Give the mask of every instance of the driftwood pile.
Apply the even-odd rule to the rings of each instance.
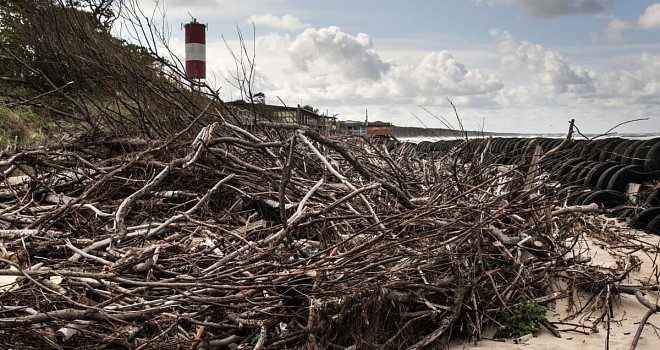
[[[498,326],[497,316],[524,297],[546,303],[558,298],[586,296],[573,302],[604,320],[618,292],[634,293],[654,286],[621,285],[638,261],[626,260],[616,272],[590,268],[587,257],[574,255],[572,247],[581,235],[597,235],[607,242],[622,239],[603,229],[597,218],[581,212],[604,210],[593,207],[568,207],[553,195],[556,186],[538,166],[545,159],[539,148],[528,148],[530,156],[515,166],[498,165],[484,152],[464,163],[466,148],[459,146],[442,156],[417,156],[414,150],[387,146],[369,139],[329,137],[309,129],[269,123],[253,134],[224,120],[204,127],[194,140],[176,136],[160,141],[95,136],[0,154],[0,262],[3,281],[13,278],[0,292],[0,337],[13,348],[153,348],[334,349],[413,349],[436,346],[457,335],[479,341],[486,326]]]

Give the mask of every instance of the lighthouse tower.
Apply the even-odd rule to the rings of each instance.
[[[185,36],[186,52],[185,56],[186,64],[186,74],[187,78],[198,81],[199,83],[206,78],[206,60],[205,39],[206,25],[199,23],[194,18],[191,22],[184,25],[185,29]]]

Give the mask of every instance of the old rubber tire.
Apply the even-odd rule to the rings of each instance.
[[[587,140],[582,139],[578,140],[573,140],[573,141],[570,146],[571,150],[570,153],[571,157],[573,157],[580,158],[580,154],[581,154],[583,149],[589,141]]]
[[[642,230],[646,228],[648,224],[658,216],[660,216],[660,207],[652,207],[644,210],[631,217],[630,221],[628,223],[629,226],[636,229]]]
[[[646,232],[651,234],[660,235],[660,215],[658,216],[657,216],[648,223],[645,229]]]
[[[580,205],[586,198],[598,190],[594,189],[591,189],[583,188],[580,190],[578,195],[574,196],[567,201],[567,204],[572,205]]]
[[[554,171],[552,175],[552,180],[563,181],[569,173],[577,163],[584,162],[584,159],[580,158],[572,158],[562,163],[557,164],[557,170]]]
[[[607,170],[612,167],[617,165],[617,163],[611,162],[605,162],[597,165],[591,168],[588,173],[583,183],[585,187],[597,187],[598,181],[601,175]]]
[[[648,206],[660,206],[660,188],[657,188],[648,194],[645,200],[644,204]]]
[[[620,143],[624,141],[624,139],[618,138],[612,138],[609,142],[604,145],[600,151],[599,157],[598,161],[604,162],[610,160],[611,155],[613,151]]]
[[[584,146],[581,154],[583,158],[591,160],[598,161],[600,156],[600,153],[604,145],[611,141],[609,139],[601,139],[597,140],[593,140]]]
[[[492,150],[493,148],[493,153],[498,154],[499,154],[502,152],[502,148],[504,143],[504,139],[502,138],[498,138],[494,140],[493,143]]]
[[[572,158],[567,161],[559,166],[558,170],[553,175],[553,179],[559,181],[564,181],[566,177],[573,169],[577,164],[586,161],[582,158]]]
[[[542,154],[544,154],[547,152],[548,144],[553,141],[552,139],[543,137],[544,138],[539,138],[537,139],[542,151]]]
[[[629,183],[639,183],[643,182],[646,177],[644,171],[643,167],[639,165],[627,165],[617,171],[612,177],[608,183],[607,189],[621,192],[625,192],[627,187]]]
[[[616,172],[624,167],[624,165],[618,164],[606,169],[599,178],[596,187],[602,189],[607,189],[610,180]]]
[[[586,191],[582,186],[574,185],[568,185],[570,186],[565,186],[559,189],[555,194],[555,198],[562,204],[575,201],[575,197],[577,197]]]
[[[620,221],[625,221],[625,222],[629,221],[629,218],[635,215],[640,211],[640,210],[633,208],[628,208],[618,213],[617,218]]]
[[[622,205],[629,204],[629,199],[625,195],[619,192],[608,190],[598,190],[591,193],[582,200],[581,204],[585,205],[593,203],[596,203],[599,207],[612,208]]]
[[[635,140],[628,139],[619,143],[614,149],[611,154],[610,159],[615,162],[622,163],[622,158],[629,145],[637,141]]]
[[[631,164],[636,165],[644,165],[647,155],[651,148],[660,142],[660,138],[654,138],[652,139],[646,140],[639,145],[633,155],[633,160],[632,158]]]
[[[559,145],[560,145],[563,140],[559,139],[552,139],[545,145],[544,149],[544,153],[546,153],[553,149]]]
[[[583,182],[583,179],[582,181],[578,181],[578,177],[581,172],[587,167],[591,164],[591,161],[585,160],[581,162],[576,164],[570,171],[567,175],[566,178],[565,182],[567,183],[574,184],[578,184]]]
[[[596,145],[598,141],[587,141],[587,142],[583,144],[580,148],[580,155],[579,155],[581,158],[590,159],[590,156],[593,149]]]
[[[633,156],[644,141],[642,140],[634,140],[636,141],[632,143],[628,146],[623,154],[621,161],[622,164],[626,164],[628,165],[632,164],[633,158]]]
[[[572,179],[572,183],[573,182],[580,185],[584,183],[588,174],[592,168],[593,168],[599,165],[599,163],[595,161],[587,161],[586,163],[582,165],[576,176]],[[586,186],[589,187],[596,187],[594,186]]]
[[[660,143],[656,143],[648,152],[644,163],[644,167],[648,177],[651,180],[660,180]]]

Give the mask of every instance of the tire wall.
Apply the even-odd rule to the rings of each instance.
[[[564,140],[547,138],[511,138],[497,137],[487,139],[426,141],[416,144],[388,141],[387,145],[390,150],[400,148],[421,157],[441,157],[454,154],[463,162],[482,161],[486,163],[510,166],[522,164],[526,148],[535,140],[544,156],[549,154],[540,165],[542,171],[548,174],[551,180],[556,181],[556,198],[567,205],[584,205],[594,203],[605,208],[616,209],[610,212],[628,223],[631,227],[660,235],[660,138],[645,140],[628,139],[616,137],[594,140],[572,140],[559,149],[556,149]]]

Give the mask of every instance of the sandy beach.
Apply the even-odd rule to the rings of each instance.
[[[607,317],[591,329],[593,324],[603,313],[599,311],[591,313],[589,309],[570,318],[582,305],[568,306],[568,298],[557,299],[554,303],[549,303],[546,316],[550,322],[556,324],[561,338],[557,337],[543,327],[537,337],[526,339],[517,343],[512,339],[492,339],[496,329],[490,329],[484,333],[484,340],[477,343],[456,340],[451,343],[450,349],[493,349],[500,350],[525,348],[534,350],[565,349],[597,350],[608,349],[630,349],[641,320],[648,310],[632,295],[623,294],[616,298],[609,324],[609,335]],[[642,264],[633,272],[621,284],[657,283],[660,272],[658,268],[659,256],[631,247],[613,247],[597,239],[589,237],[581,237],[573,252],[576,255],[587,255],[592,258],[591,263],[595,268],[614,272],[630,255],[639,258]],[[635,349],[644,350],[653,350],[660,349],[660,314],[655,313],[648,319]],[[621,222],[615,223],[610,219],[614,231],[623,234],[629,234],[636,239],[658,247],[660,237],[628,228]],[[645,291],[645,298],[656,305],[660,302],[660,294],[656,291]],[[571,326],[567,324],[585,324],[586,328]],[[587,302],[582,295],[576,300]]]

